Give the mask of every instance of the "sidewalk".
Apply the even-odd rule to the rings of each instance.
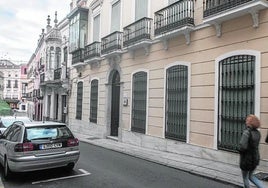
[[[88,136],[80,134],[75,133],[79,140],[83,142],[89,143],[94,145],[120,152],[133,156],[168,166],[182,170],[191,173],[221,181],[226,182],[243,187],[243,185],[240,168],[237,166],[214,161],[207,160],[205,159],[188,156],[165,152],[157,150],[149,149],[131,145],[116,141],[117,140],[99,138],[92,136]],[[264,187],[268,187],[268,182],[263,180]]]

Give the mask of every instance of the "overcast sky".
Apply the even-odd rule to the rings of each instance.
[[[49,14],[51,18],[51,23],[50,25],[54,26],[55,11],[57,11],[58,17],[58,21],[61,21],[69,12],[70,0],[0,0],[0,59],[8,59],[17,64],[20,63],[28,63],[31,56],[34,52],[37,45],[38,38],[41,33],[42,28],[46,28],[47,23],[46,19]]]

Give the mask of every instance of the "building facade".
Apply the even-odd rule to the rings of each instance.
[[[69,35],[68,22],[67,17],[58,23],[57,16],[57,12],[55,12],[54,26],[51,26],[51,20],[49,15],[47,21],[46,32],[43,28],[35,51],[28,63],[28,77],[29,81],[27,85],[27,96],[29,108],[28,113],[34,120],[49,120],[67,122],[67,107],[69,87],[68,68],[67,70],[68,62],[68,43],[67,39]]]
[[[3,99],[9,104],[12,109],[18,109],[19,107],[19,103],[21,99],[21,78],[20,65],[17,65],[8,60],[3,59],[1,60],[0,61],[0,70],[3,74],[4,78],[4,80]]]
[[[208,0],[204,1],[188,0],[125,0],[72,0],[71,5],[71,11],[68,16],[69,22],[69,51],[71,55],[70,80],[69,115],[69,125],[74,132],[103,137],[112,136],[117,138],[121,142],[172,152],[198,156],[214,160],[218,160],[228,163],[238,163],[237,147],[244,127],[245,117],[249,114],[255,114],[260,117],[262,125],[261,129],[262,137],[260,146],[262,163],[267,165],[268,148],[263,139],[267,135],[268,121],[268,47],[268,1],[262,0],[242,0],[224,1]]]

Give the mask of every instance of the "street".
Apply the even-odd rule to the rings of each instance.
[[[90,187],[95,188],[151,188],[163,188],[161,187],[170,188],[190,188],[194,187],[203,188],[213,187],[222,188],[230,188],[235,186],[216,181],[198,176],[161,165],[116,152],[92,145],[86,143],[80,142],[81,155],[79,160],[73,171],[70,173],[64,172],[64,169],[55,169],[43,171],[24,173],[20,173],[14,174],[13,178],[7,182],[1,177],[5,188],[15,188],[20,187],[35,188],[39,187],[54,188],[86,188]]]

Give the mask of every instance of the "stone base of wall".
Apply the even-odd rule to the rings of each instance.
[[[197,157],[204,158],[210,160],[216,161],[220,161],[224,163],[232,164],[236,165],[239,164],[239,154],[218,150],[211,149],[193,145],[177,141],[166,139],[151,136],[133,132],[124,130],[122,130],[122,142],[130,144],[147,148],[159,150],[174,153],[180,154]]]
[[[87,121],[75,120],[70,120],[69,125],[69,127],[75,135],[76,131],[77,133],[86,135],[100,138],[106,138],[107,134],[106,127],[93,123]]]

